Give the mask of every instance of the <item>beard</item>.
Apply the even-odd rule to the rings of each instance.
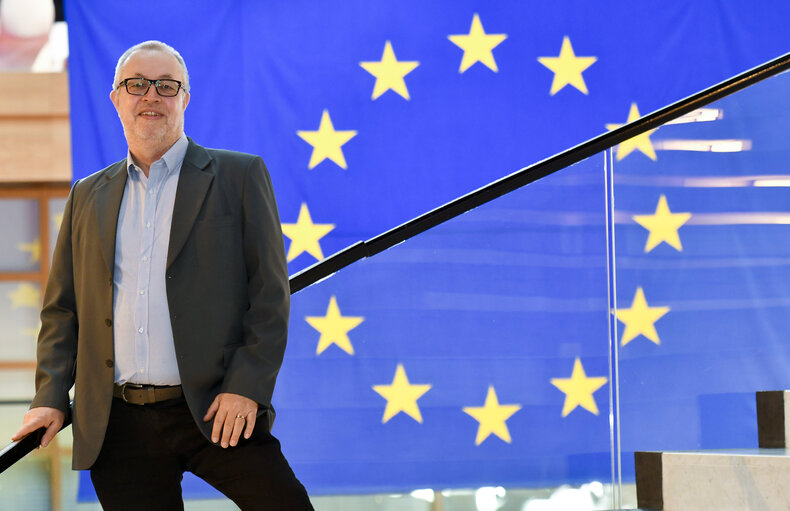
[[[180,136],[183,131],[183,118],[180,121],[165,117],[162,122],[153,122],[135,117],[131,123],[123,123],[124,132],[128,143],[132,146],[135,142],[143,144],[152,149],[156,149],[167,148],[175,142]]]

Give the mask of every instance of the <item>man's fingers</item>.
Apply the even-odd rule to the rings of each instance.
[[[217,411],[219,406],[218,402],[218,398],[215,398],[208,410],[203,419],[205,423],[206,422],[210,421]]]
[[[63,418],[56,417],[47,428],[46,432],[42,438],[42,446],[46,447],[49,443],[58,433],[61,429],[64,421]]]
[[[34,432],[41,428],[47,428],[41,440],[41,446],[46,447],[60,430],[64,421],[58,417],[53,418],[48,421],[40,417],[36,417],[25,424],[12,436],[12,441],[17,441]]]
[[[234,424],[236,421],[235,415],[230,413],[226,413],[225,418],[222,435],[221,445],[224,448],[228,447],[231,435],[234,429]]]
[[[246,427],[244,433],[244,438],[249,439],[253,431],[255,425],[256,419],[256,413],[252,412],[246,416]]]
[[[246,438],[250,437],[254,427],[257,409],[257,403],[243,396],[230,393],[221,393],[214,399],[204,418],[204,422],[214,418],[211,439],[214,444],[218,443],[224,448],[237,445],[242,434]]]
[[[243,418],[235,417],[235,421],[233,426],[233,430],[230,439],[229,445],[232,447],[236,446],[241,435],[244,429],[245,421]]]
[[[41,447],[47,447],[51,441],[59,431],[59,427],[57,427],[53,424],[46,429],[46,431],[42,437],[41,442]]]
[[[27,423],[20,427],[18,431],[11,437],[12,441],[18,441],[20,440],[32,432],[44,426],[41,424],[34,423],[30,422],[32,423]]]
[[[216,443],[220,441],[220,437],[227,414],[227,410],[219,409],[214,416],[213,428],[212,429],[212,442]]]

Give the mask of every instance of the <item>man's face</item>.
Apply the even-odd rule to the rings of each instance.
[[[189,93],[183,90],[173,97],[164,97],[159,95],[152,84],[145,96],[130,95],[123,86],[118,87],[110,94],[123,126],[127,141],[130,147],[157,150],[171,146],[183,133],[184,112],[189,100]],[[123,66],[120,72],[119,81],[129,78],[142,77],[150,80],[165,79],[174,79],[183,83],[184,78],[178,61],[169,53],[153,50],[142,50],[134,53]]]

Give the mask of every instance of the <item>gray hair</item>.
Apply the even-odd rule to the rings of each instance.
[[[150,40],[135,45],[126,50],[121,56],[116,64],[113,84],[112,86],[113,90],[117,87],[120,80],[120,73],[121,69],[136,51],[159,51],[167,53],[173,56],[179,64],[183,73],[183,82],[182,86],[187,92],[190,90],[189,81],[189,77],[185,61],[178,51],[169,45],[163,42],[155,40]]]

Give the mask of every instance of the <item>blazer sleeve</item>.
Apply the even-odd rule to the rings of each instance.
[[[56,244],[46,287],[41,315],[41,328],[38,339],[37,350],[37,364],[35,380],[36,392],[31,408],[44,406],[56,408],[65,413],[69,413],[69,391],[73,385],[77,350],[78,328],[74,282],[72,247],[72,217],[74,198],[77,183],[74,184],[66,203],[63,218]]]
[[[261,157],[255,157],[248,164],[245,172],[242,196],[243,251],[247,274],[248,308],[243,317],[243,345],[236,350],[226,372],[221,391],[244,395],[264,406],[270,406],[276,378],[283,360],[287,339],[290,304],[290,289],[281,226],[270,177]]]

